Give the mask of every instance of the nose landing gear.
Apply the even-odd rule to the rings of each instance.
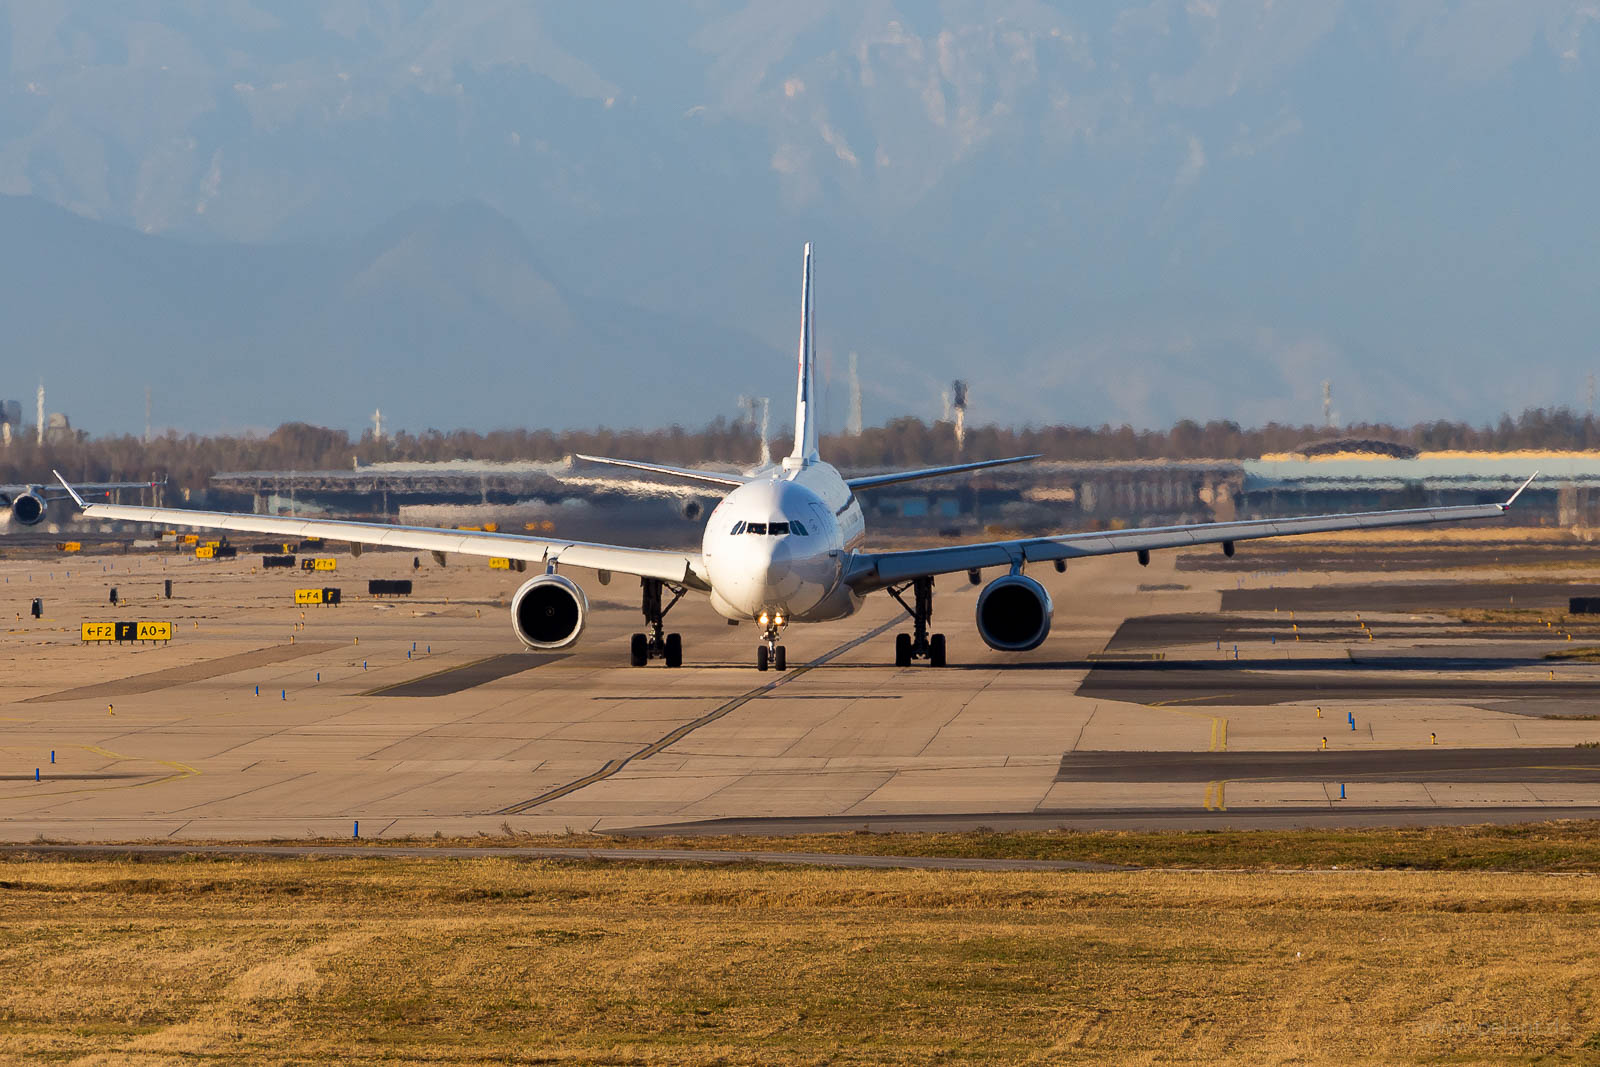
[[[899,587],[889,587],[888,591],[913,618],[913,634],[900,633],[895,636],[895,667],[909,667],[913,659],[926,659],[931,667],[942,667],[946,666],[946,640],[942,633],[928,634],[928,627],[932,614],[932,596],[933,578],[925,575]],[[909,586],[913,593],[913,604],[908,604],[902,595]]]
[[[673,598],[663,606],[663,587],[667,584],[660,579],[642,578],[641,582],[642,592],[642,610],[646,623],[651,629],[650,634],[636,633],[632,635],[630,650],[630,664],[636,667],[644,666],[651,659],[662,658],[668,668],[676,668],[682,665],[682,643],[679,633],[664,633],[664,617],[686,592],[684,587],[672,586]]]
[[[784,617],[780,614],[769,616],[764,612],[756,621],[764,627],[763,643],[758,647],[756,663],[758,671],[766,671],[770,668],[781,672],[786,670],[786,649],[778,640],[784,625]]]

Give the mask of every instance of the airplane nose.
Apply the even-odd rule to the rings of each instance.
[[[799,591],[801,581],[794,568],[793,552],[787,538],[779,538],[771,541],[764,547],[765,593],[770,600],[783,600],[793,596]]]

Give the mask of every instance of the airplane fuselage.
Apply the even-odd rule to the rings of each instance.
[[[854,614],[862,601],[843,580],[845,563],[864,540],[865,526],[859,503],[834,466],[815,460],[803,465],[790,458],[729,493],[710,515],[703,535],[702,556],[712,589],[710,599],[714,609],[728,619],[743,620],[780,617],[786,622],[828,621]]]

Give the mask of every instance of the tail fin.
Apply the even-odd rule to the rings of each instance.
[[[799,345],[797,393],[794,448],[787,466],[800,465],[818,459],[817,408],[813,401],[815,394],[815,359],[812,318],[812,245],[808,241],[804,248],[801,327]]]

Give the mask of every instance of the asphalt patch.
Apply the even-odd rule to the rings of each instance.
[[[1216,644],[1222,650],[1230,650],[1234,644],[1277,645],[1322,641],[1360,646],[1369,645],[1368,634],[1354,617],[1335,619],[1301,616],[1291,617],[1288,611],[1258,615],[1197,613],[1135,617],[1124,621],[1105,646],[1106,653],[1165,650],[1173,647]],[[1565,644],[1556,634],[1537,626],[1513,627],[1500,624],[1475,624],[1453,619],[1385,619],[1373,622],[1373,632],[1386,642],[1455,640],[1466,638],[1516,643],[1537,642]]]
[[[1304,587],[1274,587],[1223,590],[1221,605],[1222,611],[1373,612],[1415,613],[1475,609],[1526,609],[1567,611],[1569,597],[1600,597],[1600,585],[1551,582],[1470,583],[1445,581],[1437,582]]]
[[[149,693],[174,686],[207,680],[331,650],[342,646],[332,643],[303,642],[298,644],[285,644],[137,675],[32,697],[26,703],[47,703],[81,699],[103,700]]]
[[[1311,545],[1243,543],[1232,559],[1218,552],[1184,552],[1174,561],[1177,572],[1228,572],[1249,573],[1270,570],[1317,572],[1412,572],[1452,567],[1497,567],[1558,564],[1592,565],[1594,548],[1586,544],[1532,544],[1525,542],[1486,543],[1436,544],[1402,548],[1373,544],[1337,548]]]
[[[1495,676],[1509,668],[1546,668],[1543,660],[1501,660],[1431,656],[1407,657],[1390,656],[1359,661],[1343,656],[1336,658],[1259,659],[1096,663],[1076,691],[1079,696],[1152,705],[1215,706],[1262,706],[1319,700],[1431,699],[1480,706],[1487,702],[1527,702],[1529,714],[1550,714],[1555,703],[1593,710],[1597,685],[1592,679],[1558,679]],[[1470,671],[1475,677],[1451,677]]]
[[[437,697],[451,695],[568,658],[567,654],[530,653],[496,655],[432,673],[418,678],[368,691],[364,696],[403,697]]]
[[[1600,749],[1565,748],[1429,749],[1208,752],[1143,752],[1087,751],[1065,753],[1056,778],[1058,782],[1202,783],[1216,781],[1278,781],[1423,783],[1428,782],[1523,782],[1600,783]]]

